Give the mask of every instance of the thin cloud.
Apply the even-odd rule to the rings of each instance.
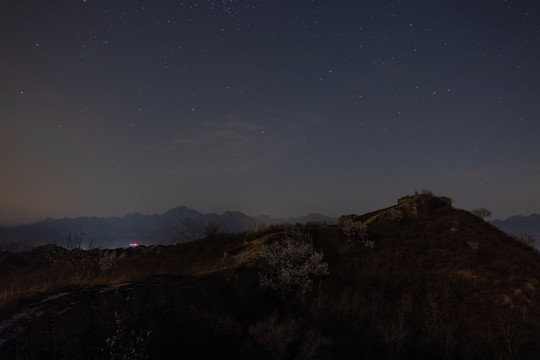
[[[254,137],[258,136],[264,131],[264,127],[254,123],[233,118],[225,121],[213,121],[204,123],[201,127],[194,129],[189,135],[178,137],[174,142],[179,145],[192,146],[205,145],[203,146],[215,145],[220,146],[228,144],[238,145],[243,143]]]

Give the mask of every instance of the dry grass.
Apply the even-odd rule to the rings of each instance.
[[[109,269],[101,271],[99,261],[108,251],[92,250],[92,256],[81,256],[81,251],[67,252],[55,259],[51,259],[59,249],[39,250],[39,254],[31,253],[13,255],[10,260],[14,265],[4,263],[4,270],[0,276],[0,312],[6,312],[16,306],[27,301],[70,288],[92,287],[113,284],[144,281],[155,276],[203,276],[216,273],[234,272],[234,270],[252,264],[260,246],[267,241],[282,234],[281,230],[277,233],[242,234],[235,236],[217,235],[188,243],[170,246],[144,247],[116,250],[119,256]]]
[[[256,347],[250,354],[263,355],[268,342],[259,331],[248,329],[265,329],[265,321],[275,315],[277,325],[293,316],[297,321],[299,332],[315,329],[319,339],[335,358],[457,358],[493,359],[519,355],[523,359],[535,359],[540,352],[540,254],[521,244],[468,212],[443,206],[426,215],[408,216],[392,221],[386,209],[357,217],[368,222],[368,235],[376,247],[371,248],[348,242],[339,226],[307,225],[302,229],[312,235],[315,248],[323,252],[331,274],[315,283],[314,290],[302,301],[291,299],[273,299],[258,287],[254,261],[261,245],[282,237],[289,231],[284,227],[233,236],[218,235],[176,246],[126,249],[125,254],[108,272],[101,272],[88,261],[73,265],[52,263],[35,256],[30,260],[11,259],[11,265],[0,270],[0,307],[4,310],[34,297],[61,291],[68,288],[143,281],[155,275],[214,278],[223,280],[223,287],[213,289],[214,298],[206,301],[222,301],[230,305],[229,311],[243,324],[248,343]],[[277,351],[292,357],[302,354],[303,340],[299,338]],[[507,342],[510,326],[520,327],[519,347]],[[511,314],[512,322],[506,321],[505,314]]]

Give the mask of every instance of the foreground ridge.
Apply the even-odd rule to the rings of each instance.
[[[449,197],[419,194],[400,198],[395,205],[361,215],[340,216],[339,224],[274,225],[235,235],[215,234],[184,244],[86,252],[61,250],[53,246],[25,253],[0,255],[0,285],[15,297],[17,283],[29,288],[48,285],[49,289],[10,305],[6,300],[0,308],[3,339],[0,350],[9,359],[101,359],[120,358],[135,351],[144,358],[220,358],[419,359],[447,358],[460,359],[537,359],[540,355],[540,254],[470,212],[454,208]],[[287,257],[281,257],[280,246],[287,246]],[[273,287],[264,286],[270,277]],[[8,314],[20,314],[15,320]],[[102,267],[92,267],[101,261]]]

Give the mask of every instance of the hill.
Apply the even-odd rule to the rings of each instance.
[[[342,216],[338,225],[275,226],[235,235],[218,235],[175,246],[155,246],[113,250],[69,251],[53,246],[36,248],[30,252],[1,255],[0,289],[13,289],[4,295],[0,315],[0,351],[9,359],[47,359],[111,359],[136,354],[140,357],[167,359],[183,358],[206,359],[214,358],[411,359],[537,359],[540,355],[540,254],[469,212],[453,208],[449,198],[426,195],[402,197],[395,206],[362,215]],[[37,290],[21,297],[16,284]]]

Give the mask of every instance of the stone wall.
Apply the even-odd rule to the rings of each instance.
[[[398,208],[411,215],[416,216],[420,216],[431,215],[438,208],[446,206],[452,206],[452,199],[447,197],[438,197],[427,195],[415,195],[413,196],[406,196],[398,199]]]

